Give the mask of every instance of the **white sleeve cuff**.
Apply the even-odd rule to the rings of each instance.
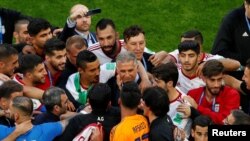
[[[70,28],[72,28],[76,26],[76,22],[71,20],[69,17],[67,20],[67,26]]]

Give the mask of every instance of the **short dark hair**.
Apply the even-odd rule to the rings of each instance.
[[[106,111],[107,108],[109,103],[111,100],[111,91],[110,87],[106,84],[102,83],[98,83],[94,85],[93,85],[91,89],[88,92],[88,96],[89,102],[91,106],[94,111]]]
[[[123,35],[124,41],[126,42],[132,37],[138,36],[141,32],[144,36],[145,34],[145,33],[143,29],[137,25],[133,25],[129,27],[124,30]]]
[[[84,50],[78,53],[80,54],[77,55],[76,62],[76,66],[81,68],[84,69],[86,68],[86,64],[89,63],[93,62],[97,60],[97,56],[92,52],[87,50]]]
[[[20,110],[23,114],[27,116],[31,116],[33,112],[33,104],[31,99],[27,97],[23,96],[17,96],[19,97],[15,97],[12,101],[12,106]]]
[[[115,25],[113,21],[113,20],[105,18],[101,18],[103,19],[100,19],[96,25],[96,32],[98,28],[100,30],[106,29],[107,26],[111,26],[115,31],[116,29]]]
[[[181,36],[181,38],[194,38],[196,42],[197,41],[201,46],[203,43],[203,36],[200,31],[196,30],[191,30],[184,32]]]
[[[187,40],[189,41],[185,41],[181,42],[178,46],[178,50],[180,54],[182,52],[185,51],[192,50],[193,51],[197,54],[200,54],[200,45],[195,41],[191,41]]]
[[[62,106],[61,103],[61,95],[66,94],[64,90],[58,87],[51,87],[45,91],[42,97],[42,100],[47,110],[51,112],[52,111],[53,111],[55,105],[57,105],[61,107]]]
[[[8,58],[13,55],[18,55],[18,51],[10,44],[1,44],[0,47],[0,60],[2,61],[6,59],[7,58]]]
[[[132,81],[128,82],[127,82],[123,84],[122,89],[120,93],[120,97],[121,99],[122,105],[130,109],[136,109],[140,102],[141,96],[141,92],[140,92],[138,84]]]
[[[43,62],[43,60],[40,56],[32,54],[25,54],[27,55],[22,55],[19,60],[19,65],[18,72],[22,72],[20,73],[25,74],[29,72],[33,72],[34,68],[40,64],[44,63]]]
[[[11,80],[10,80],[3,82],[3,83],[0,87],[0,98],[4,98],[8,99],[10,98],[12,93],[17,92],[22,92],[23,90],[23,86],[16,82],[17,81]]]
[[[169,107],[170,101],[169,103],[169,98],[166,91],[162,88],[158,87],[150,87],[146,89],[145,90],[143,93],[143,99],[147,107],[149,107],[152,112],[153,112],[155,116],[160,117],[164,117],[167,113],[169,111]]]
[[[204,76],[210,78],[210,77],[218,75],[224,72],[224,68],[223,64],[219,61],[214,59],[210,60],[208,60],[204,65],[202,69],[202,72]]]
[[[176,64],[175,64],[172,62],[168,62],[168,63],[157,66],[158,67],[153,68],[152,73],[155,77],[162,80],[167,83],[167,82],[172,81],[173,81],[173,87],[175,87],[177,83],[179,74],[178,71]]]
[[[192,124],[192,129],[195,130],[196,128],[196,126],[206,127],[213,124],[213,123],[210,117],[204,115],[200,115],[198,116],[194,119],[194,120]]]
[[[246,62],[246,66],[249,70],[250,68],[250,57]]]
[[[234,125],[250,125],[250,115],[247,114],[241,110],[237,109],[233,110],[231,112],[235,120],[233,124]]]
[[[40,32],[43,30],[45,30],[49,28],[51,28],[51,26],[49,22],[47,20],[39,18],[34,18],[36,19],[32,19],[28,25],[27,30],[28,28],[28,32],[30,36],[35,36]]]
[[[65,49],[65,43],[59,39],[55,38],[50,38],[52,39],[47,40],[44,46],[45,52],[46,55],[51,56],[55,55],[53,51],[60,51]]]
[[[250,0],[245,0],[247,4],[250,4]]]

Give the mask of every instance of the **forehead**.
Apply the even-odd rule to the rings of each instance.
[[[94,62],[90,62],[86,64],[86,69],[90,69],[98,67],[100,64],[98,59],[97,58]]]
[[[134,61],[132,60],[124,62],[117,62],[117,69],[125,68],[124,69],[131,67],[134,67],[135,65]]]
[[[190,49],[185,51],[180,52],[180,54],[196,54],[196,52]]]
[[[47,29],[42,30],[35,36],[40,36],[44,34],[47,34],[51,32],[51,29],[49,28]]]
[[[107,25],[107,27],[106,28],[101,30],[98,28],[97,29],[97,33],[96,33],[98,37],[106,37],[111,35],[115,36],[115,30],[111,27],[113,26]]]
[[[53,51],[53,55],[51,56],[56,56],[65,55],[66,53],[66,49],[62,49],[64,50],[55,50]]]
[[[244,71],[245,75],[250,76],[250,70],[247,66]]]
[[[44,68],[45,69],[44,63],[42,63],[38,64],[37,66],[35,66],[34,70],[38,70],[39,72],[39,70]]]
[[[220,73],[220,74],[213,76],[212,75],[209,79],[213,80],[222,79],[223,75],[223,73]]]
[[[202,132],[203,133],[208,132],[208,126],[204,127],[197,125],[196,124],[195,131],[196,132]]]
[[[128,42],[133,42],[144,41],[145,39],[144,34],[141,33],[136,36],[132,37],[131,37],[126,41]]]

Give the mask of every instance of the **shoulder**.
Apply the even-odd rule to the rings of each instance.
[[[204,89],[204,87],[200,87],[198,88],[192,89],[188,91],[187,95],[194,96],[192,95],[197,95],[202,93]]]
[[[223,94],[230,95],[236,95],[234,94],[239,95],[239,92],[235,89],[231,87],[227,86],[224,86],[223,92],[225,93]]]

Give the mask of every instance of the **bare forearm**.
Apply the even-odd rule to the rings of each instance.
[[[42,94],[43,96],[44,91],[35,87],[28,86],[24,86],[24,95],[28,97],[38,99],[42,99]]]
[[[223,59],[219,59],[219,60],[223,65],[225,69],[225,71],[235,71],[240,68],[241,65],[239,61],[233,59],[225,58]]]

